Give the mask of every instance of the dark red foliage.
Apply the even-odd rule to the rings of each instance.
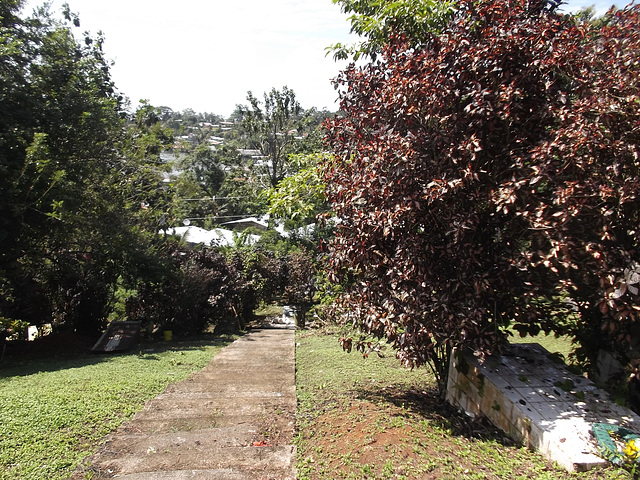
[[[444,34],[427,38],[422,49],[408,48],[399,37],[387,49],[381,61],[361,67],[351,66],[336,80],[345,117],[328,122],[328,140],[335,156],[323,166],[328,196],[339,222],[329,251],[333,279],[346,287],[338,302],[360,328],[392,342],[404,362],[413,366],[433,361],[442,380],[451,347],[463,345],[485,353],[500,345],[510,324],[522,332],[553,331],[577,335],[591,358],[599,346],[629,340],[627,332],[640,313],[638,231],[639,226],[640,40],[637,5],[615,13],[606,26],[598,28],[547,11],[530,11],[525,1],[463,0]]]
[[[239,321],[234,318],[243,307],[241,296],[246,287],[246,283],[234,266],[228,262],[223,255],[211,249],[192,250],[179,247],[175,245],[167,245],[163,258],[163,271],[156,282],[150,282],[139,286],[136,296],[130,298],[127,304],[127,314],[129,319],[142,320],[146,326],[148,322],[162,329],[171,329],[177,336],[198,334],[213,326],[227,328],[227,324],[238,325]]]

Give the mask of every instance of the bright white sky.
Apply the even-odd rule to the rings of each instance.
[[[81,31],[104,32],[106,56],[115,62],[112,68],[112,76],[119,91],[129,98],[134,109],[140,99],[148,99],[153,106],[167,106],[175,110],[190,108],[197,112],[209,112],[228,117],[237,104],[246,104],[247,91],[251,90],[259,98],[273,87],[280,89],[285,85],[294,90],[303,108],[337,110],[337,95],[330,81],[346,63],[335,63],[331,56],[325,58],[325,48],[334,43],[354,43],[355,37],[349,34],[350,25],[345,14],[329,0],[66,0],[72,10],[80,15]],[[570,11],[595,4],[598,13],[605,13],[612,0],[570,0],[564,9]],[[25,13],[42,4],[44,0],[28,0]],[[64,0],[52,0],[52,11],[59,11]]]

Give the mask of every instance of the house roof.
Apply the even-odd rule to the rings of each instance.
[[[230,246],[234,245],[238,234],[230,230],[219,228],[208,230],[196,226],[173,227],[167,230],[167,234],[182,237],[186,242],[194,244],[202,244],[212,246]],[[261,238],[257,235],[248,235],[245,240],[247,244],[254,244]]]
[[[223,225],[226,225],[232,228],[235,228],[243,230],[250,227],[254,227],[260,230],[268,230],[268,221],[254,217],[248,217],[241,219],[223,223]]]

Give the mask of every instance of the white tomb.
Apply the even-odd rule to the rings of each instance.
[[[605,423],[621,426],[640,433],[640,417],[630,410],[615,404],[607,393],[599,389],[588,378],[570,373],[563,364],[558,364],[550,353],[538,344],[514,344],[501,356],[489,356],[482,364],[472,355],[455,352],[451,360],[447,390],[447,401],[471,415],[483,415],[513,438],[563,466],[569,471],[584,471],[596,466],[605,465],[606,461],[597,455],[596,444],[591,434],[591,428],[594,423]]]

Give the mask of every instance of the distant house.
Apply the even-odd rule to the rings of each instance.
[[[234,230],[241,232],[250,227],[253,227],[258,230],[263,231],[268,230],[270,216],[268,214],[258,217],[249,217],[224,223],[223,225]],[[292,235],[295,235],[299,237],[308,237],[314,234],[316,227],[315,223],[310,224],[291,231],[285,230],[284,222],[276,220],[271,227],[272,228],[283,237],[288,238]]]
[[[264,231],[268,230],[268,220],[263,218],[260,219],[256,217],[248,217],[241,219],[237,220],[223,223],[223,225],[238,231],[243,231],[248,228],[253,227],[259,230]]]
[[[244,157],[257,158],[262,158],[263,156],[261,151],[256,149],[239,149],[237,150],[240,155]]]
[[[183,227],[168,228],[167,234],[182,237],[185,242],[193,244],[203,244],[209,246],[231,246],[235,245],[239,234],[227,229],[217,228],[212,230],[208,230],[194,226],[185,226]],[[244,240],[249,245],[255,244],[261,237],[257,235],[247,235]],[[161,231],[160,233],[165,233]]]

